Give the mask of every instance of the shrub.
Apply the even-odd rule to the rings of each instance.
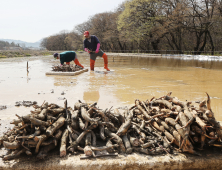
[[[6,58],[7,56],[0,54],[0,58]]]

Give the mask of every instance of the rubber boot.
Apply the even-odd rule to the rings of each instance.
[[[75,64],[83,68],[85,67],[83,66],[79,63],[79,62],[77,58],[74,60],[74,62]]]
[[[102,57],[103,57],[104,61],[104,69],[107,69],[105,70],[110,71],[110,69],[108,67],[108,59],[106,54],[104,53]]]
[[[95,71],[94,70],[95,61],[91,59],[90,60],[90,67],[91,71]]]

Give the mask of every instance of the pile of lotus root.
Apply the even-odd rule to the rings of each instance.
[[[66,156],[69,152],[73,154],[83,154],[81,159],[93,157],[106,156],[117,156],[118,153],[125,154],[130,154],[133,152],[137,152],[150,155],[165,154],[169,154],[177,152],[187,152],[193,154],[199,155],[200,150],[211,146],[222,147],[221,138],[222,140],[221,126],[215,119],[210,104],[210,98],[207,93],[207,100],[200,102],[184,102],[175,97],[171,97],[171,92],[165,96],[144,101],[136,99],[134,105],[130,107],[108,109],[104,110],[98,108],[97,103],[89,104],[78,101],[72,108],[67,106],[67,99],[64,103],[64,108],[52,103],[44,102],[41,106],[33,105],[34,109],[31,113],[25,116],[15,115],[19,118],[10,123],[15,125],[12,129],[8,130],[0,139],[1,144],[11,152],[3,157],[3,160],[10,160],[20,156],[23,153],[30,155],[35,155],[39,159],[44,159],[47,155],[49,151],[55,149],[60,150],[60,157]]]
[[[64,64],[62,65],[53,65],[52,67],[52,71],[56,71],[57,73],[57,71],[64,72],[73,72],[78,71],[83,69],[83,68],[77,65],[71,65],[73,64],[67,65],[68,64]]]

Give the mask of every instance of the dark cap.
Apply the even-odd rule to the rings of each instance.
[[[53,58],[58,57],[58,53],[54,53],[53,55],[55,57]]]

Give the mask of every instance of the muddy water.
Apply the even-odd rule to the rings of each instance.
[[[0,105],[6,105],[8,109],[0,110],[0,122],[2,126],[1,130],[8,126],[8,122],[12,119],[16,118],[14,114],[24,115],[28,114],[30,110],[35,110],[31,107],[15,107],[15,102],[24,100],[35,101],[40,105],[45,101],[52,103],[56,103],[62,106],[66,98],[69,106],[73,107],[74,103],[80,100],[89,103],[98,102],[98,106],[103,109],[112,107],[127,106],[133,104],[136,98],[144,101],[153,97],[160,97],[172,91],[172,96],[176,96],[183,101],[187,100],[192,101],[205,100],[206,96],[205,92],[208,92],[212,100],[212,108],[218,120],[222,121],[222,90],[221,86],[222,82],[222,62],[218,61],[210,61],[184,60],[166,57],[133,57],[109,56],[109,66],[112,72],[107,72],[103,70],[103,61],[101,57],[97,59],[94,72],[89,71],[77,76],[46,76],[45,72],[50,71],[53,64],[58,64],[59,60],[53,60],[51,56],[42,56],[38,57],[0,59]],[[89,68],[89,60],[88,56],[79,56],[79,61],[87,68]],[[26,69],[27,61],[29,65],[29,74]],[[62,95],[63,91],[66,94]]]

